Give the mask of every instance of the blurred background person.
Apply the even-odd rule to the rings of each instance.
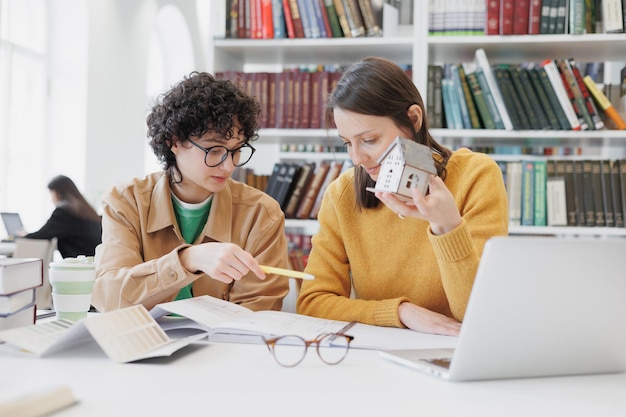
[[[63,258],[75,257],[79,255],[94,256],[96,246],[101,243],[101,218],[93,207],[89,204],[71,179],[63,175],[55,176],[49,183],[48,186],[55,209],[45,224],[36,232],[24,234],[20,237],[35,239],[50,239],[56,237],[58,250]]]

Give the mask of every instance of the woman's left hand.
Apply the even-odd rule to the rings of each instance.
[[[412,200],[405,202],[401,200],[391,193],[377,192],[375,194],[385,205],[398,214],[400,218],[411,217],[428,221],[430,224],[432,232],[436,235],[444,234],[452,230],[461,224],[461,217],[452,195],[441,178],[432,174],[429,181],[429,193],[424,197],[417,188],[412,188]]]

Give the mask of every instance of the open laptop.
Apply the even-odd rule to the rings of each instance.
[[[0,215],[7,233],[7,237],[2,240],[7,241],[12,241],[16,238],[18,233],[24,230],[24,227],[19,213],[9,212],[1,212]]]
[[[456,348],[452,350],[394,350],[380,352],[382,357],[446,379],[458,381],[622,372],[626,370],[626,239],[527,237],[494,237],[487,242],[481,259]]]

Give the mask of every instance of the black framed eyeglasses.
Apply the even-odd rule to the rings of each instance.
[[[209,167],[216,167],[223,163],[230,153],[235,167],[240,167],[244,165],[249,161],[256,150],[254,147],[247,143],[239,147],[232,150],[220,145],[214,146],[207,148],[202,146],[190,139],[188,141],[198,148],[205,152],[204,162]]]
[[[317,354],[322,361],[329,365],[336,365],[345,359],[349,350],[352,341],[355,337],[341,333],[329,333],[319,335],[313,340],[304,340],[301,336],[289,335],[268,339],[264,338],[264,342],[278,364],[285,367],[294,367],[303,361],[309,346],[315,345]]]

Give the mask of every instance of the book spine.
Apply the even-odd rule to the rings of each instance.
[[[547,76],[558,99],[559,103],[565,114],[571,130],[581,130],[581,126],[566,91],[557,66],[554,60],[546,60],[542,62],[541,66],[545,71]]]
[[[347,19],[352,37],[360,37],[365,35],[365,27],[362,19],[360,10],[358,5],[357,0],[342,0],[346,14]]]
[[[567,12],[569,0],[558,0],[557,7],[557,13],[555,23],[555,34],[565,34],[566,30]]]
[[[620,33],[624,32],[624,23],[622,13],[622,4],[621,0],[602,0],[601,4],[602,6],[602,11],[603,33]]]
[[[530,130],[531,128],[524,106],[522,105],[519,97],[514,88],[513,83],[509,75],[508,66],[506,67],[496,67],[494,71],[496,78],[498,84],[510,117],[514,127],[517,130]]]
[[[321,4],[321,0],[310,0],[310,3],[312,6],[315,18],[314,20],[317,26],[319,33],[319,38],[329,38],[330,36],[329,32],[327,32],[327,20],[325,16],[325,7]]]
[[[540,27],[542,7],[542,0],[531,0],[529,8],[529,21],[528,34],[540,34]]]
[[[337,13],[333,0],[322,0],[324,3],[327,12],[329,24],[331,29],[332,37],[336,38],[344,36],[341,27]]]
[[[303,197],[295,216],[301,219],[308,219],[322,184],[328,172],[330,166],[330,162],[322,161],[314,172],[311,180],[306,189]]]
[[[550,3],[549,15],[548,24],[548,34],[556,34],[556,25],[558,13],[558,4],[559,0],[551,0]]]
[[[602,162],[599,160],[592,160],[588,162],[591,167],[591,181],[592,183],[591,192],[593,200],[594,214],[594,225],[602,227],[606,226],[605,209],[605,203],[603,195],[602,172]]]
[[[287,37],[291,39],[296,38],[295,29],[290,6],[290,0],[282,0],[283,14],[284,18]]]
[[[295,38],[305,38],[303,23],[300,9],[299,9],[297,0],[289,0],[289,5],[292,23],[293,23]]]
[[[449,129],[462,129],[463,125],[458,104],[455,99],[454,85],[450,78],[444,78],[441,85],[442,87],[443,105],[446,123],[446,127]]]
[[[546,160],[533,160],[534,174],[534,202],[533,225],[538,226],[546,226],[547,224],[546,198],[547,194],[546,190],[547,178],[547,164]]]
[[[274,39],[274,27],[272,5],[273,0],[261,0],[260,6],[258,10],[260,17],[259,21],[261,25],[260,29],[261,39]]]
[[[513,86],[513,93],[519,98],[519,102],[528,119],[529,128],[535,130],[542,130],[544,127],[541,123],[537,114],[541,107],[538,101],[534,104],[531,103],[529,96],[529,92],[532,91],[532,85],[529,83],[525,86],[521,79],[519,67],[512,67],[507,70]],[[547,126],[547,119],[546,124]]]
[[[348,21],[347,11],[345,9],[343,0],[334,0],[334,5],[343,34],[344,37],[352,37],[351,27]]]
[[[287,203],[284,210],[285,217],[290,218],[295,217],[296,213],[311,179],[311,174],[314,168],[314,164],[307,163],[301,166],[293,180],[295,183],[292,191],[287,197]]]
[[[576,204],[577,226],[587,226],[587,209],[586,204],[590,204],[586,201],[585,194],[585,182],[583,177],[583,173],[584,169],[582,160],[576,160],[572,162],[574,167],[574,181],[576,192]],[[591,206],[591,210],[593,213],[593,209]],[[593,226],[593,223],[589,225],[589,226]],[[593,202],[591,199],[591,203]]]
[[[620,176],[621,168],[621,160],[612,160],[610,162],[612,198],[612,202],[615,225],[617,227],[625,227],[622,201],[623,197],[621,191],[622,189]]]
[[[443,94],[442,89],[443,71],[443,67],[440,65],[436,65],[434,69],[434,108],[433,112],[434,116],[433,126],[439,128],[443,127]]]
[[[471,129],[472,125],[469,112],[468,105],[465,98],[458,68],[458,65],[452,64],[450,68],[454,92],[460,113],[462,122],[462,128]]]
[[[524,161],[522,165],[522,178],[521,223],[522,226],[534,226],[534,213],[535,209],[534,196],[534,187],[535,183],[534,178],[534,165],[533,161]]]
[[[573,34],[584,34],[586,26],[585,5],[585,0],[571,0],[569,6],[569,13],[568,24],[569,28],[568,33]]]
[[[366,36],[370,37],[377,36],[381,36],[382,32],[380,26],[377,22],[374,14],[370,0],[358,0],[358,4],[359,8],[365,28],[366,32]]]
[[[272,15],[272,20],[274,32],[273,37],[276,39],[282,39],[287,38],[286,24],[283,9],[282,0],[271,0],[272,7],[271,11]]]
[[[584,105],[591,118],[591,122],[593,126],[596,130],[600,130],[604,128],[604,124],[600,116],[591,96],[587,87],[583,80],[579,69],[574,59],[570,58],[568,62],[581,93],[583,99]]]
[[[513,34],[519,35],[524,34],[529,34],[530,5],[530,0],[514,0],[513,25]]]
[[[617,130],[626,130],[626,123],[621,117],[612,104],[600,89],[596,85],[592,78],[588,75],[582,78],[592,97],[594,98],[600,108],[606,115],[614,124]]]
[[[484,72],[482,68],[477,67],[475,73],[477,77],[480,88],[483,96],[487,104],[488,109],[496,129],[505,129],[505,126],[501,117],[501,114],[497,105],[496,104],[493,94]]]
[[[551,4],[553,0],[542,0],[541,6],[540,23],[540,29],[539,34],[549,34],[549,28],[551,8]]]
[[[594,128],[591,118],[587,111],[582,94],[567,60],[557,60],[556,63],[564,86],[582,130],[588,130]]]
[[[543,109],[553,130],[569,130],[570,126],[561,107],[557,97],[544,69],[540,67],[528,69],[528,74],[533,84],[536,93],[541,103]]]
[[[604,210],[604,214],[605,224],[606,227],[615,227],[616,223],[613,208],[613,203],[611,179],[611,171],[610,162],[608,159],[600,160],[600,166],[602,185],[602,198]]]
[[[567,226],[577,226],[578,224],[577,220],[576,201],[576,190],[574,180],[574,165],[572,161],[568,160],[557,160],[557,175],[563,175],[565,182],[566,203],[567,221]]]
[[[500,0],[487,0],[486,18],[486,22],[485,35],[500,35]]]
[[[546,161],[547,165],[546,197],[547,226],[567,226],[567,209],[565,180],[562,175],[557,174],[557,161],[552,159]]]
[[[594,190],[593,167],[592,160],[582,160],[582,168],[583,194],[585,214],[585,226],[596,226],[596,215]]]
[[[466,72],[466,77],[476,105],[477,111],[481,117],[481,119],[485,129],[496,129],[494,121],[489,110],[487,102],[480,85],[476,72]]]
[[[509,221],[510,225],[515,226],[521,225],[522,188],[522,161],[509,161],[507,164],[507,172],[506,187],[509,204]]]
[[[478,67],[482,69],[489,87],[490,94],[492,95],[505,130],[512,130],[513,126],[505,107],[503,99],[499,90],[494,76],[486,54],[484,49],[480,48],[475,51],[475,57]],[[497,120],[495,125],[498,125]]]
[[[514,32],[514,8],[515,0],[500,0],[500,10],[499,23],[500,21],[499,34],[502,35],[512,35]]]
[[[474,129],[480,129],[481,127],[480,120],[467,80],[463,65],[458,65],[457,68],[458,75],[460,80],[464,98],[466,103],[470,120],[470,127]]]

